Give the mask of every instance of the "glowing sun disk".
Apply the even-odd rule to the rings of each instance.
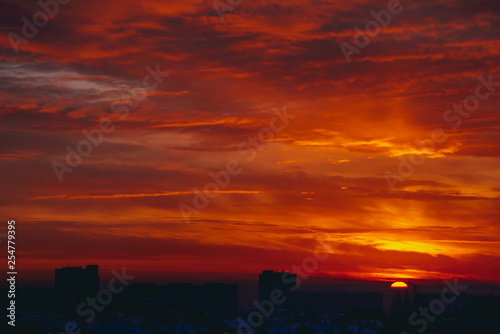
[[[391,288],[406,288],[408,287],[406,283],[402,282],[394,282],[391,286]]]

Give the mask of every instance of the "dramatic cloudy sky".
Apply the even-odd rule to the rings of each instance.
[[[12,33],[22,36],[23,16],[31,23],[39,7],[34,1],[3,0],[0,16],[0,158],[1,178],[0,211],[4,220],[17,220],[19,271],[33,273],[34,277],[52,277],[52,269],[65,265],[99,264],[104,271],[125,266],[132,272],[199,277],[200,273],[256,273],[264,269],[288,269],[312,254],[319,241],[338,245],[326,261],[320,262],[314,274],[366,278],[386,278],[454,276],[500,280],[500,112],[500,85],[478,89],[485,98],[474,112],[445,112],[476,92],[480,76],[500,83],[500,2],[487,0],[423,0],[402,2],[403,10],[348,63],[338,43],[354,44],[355,29],[373,20],[370,12],[387,8],[387,1],[348,0],[244,0],[221,21],[211,1],[129,0],[73,0],[61,6],[53,19],[15,52],[6,34]],[[237,160],[242,172],[230,178],[229,185],[186,223],[178,208],[182,204],[193,206],[194,188],[202,189],[211,179],[209,173],[224,170],[229,160]],[[52,162],[65,163],[68,145],[74,149],[84,139],[83,130],[91,131],[110,118],[115,130],[104,135],[102,143],[58,181]],[[284,107],[294,118],[262,146],[252,160],[247,145]],[[148,67],[170,73],[155,89],[135,96],[144,98],[126,113],[116,111],[143,83]],[[432,137],[434,130],[440,128],[446,138],[432,151],[416,144]],[[411,173],[400,164],[423,152],[426,160]]]

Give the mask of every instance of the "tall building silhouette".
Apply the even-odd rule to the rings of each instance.
[[[259,301],[270,300],[271,294],[274,290],[280,290],[286,298],[286,302],[281,307],[288,307],[292,304],[294,300],[296,295],[297,281],[297,275],[282,271],[283,272],[275,272],[271,270],[264,270],[259,276]]]
[[[62,299],[67,301],[70,300],[78,301],[96,294],[99,290],[100,278],[97,265],[87,265],[85,268],[81,267],[66,267],[55,269],[55,286],[58,296]]]

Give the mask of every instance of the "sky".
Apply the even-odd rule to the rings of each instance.
[[[500,2],[485,0],[434,0],[404,1],[387,12],[389,1],[232,0],[234,10],[218,13],[211,1],[120,0],[74,0],[48,8],[54,17],[34,14],[42,9],[35,1],[6,0],[0,14],[0,160],[1,176],[0,211],[4,220],[16,220],[18,269],[32,279],[52,280],[54,267],[98,264],[103,272],[124,267],[137,276],[209,278],[218,275],[253,275],[265,269],[288,270],[304,264],[317,248],[328,244],[328,258],[317,262],[309,275],[366,279],[417,279],[455,277],[500,281],[500,112]],[[378,31],[372,23],[369,42],[359,37],[376,13],[390,13],[390,21]],[[213,175],[219,175],[219,187],[213,183]],[[30,30],[33,20],[41,25]]]

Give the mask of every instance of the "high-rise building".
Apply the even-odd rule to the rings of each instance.
[[[293,301],[295,297],[295,292],[297,288],[297,275],[289,272],[275,272],[271,270],[264,270],[259,276],[259,301],[270,300],[272,294],[275,289],[281,291],[286,300],[281,307],[289,307]]]
[[[97,265],[87,265],[85,268],[81,267],[66,267],[55,269],[55,287],[59,294],[69,298],[77,299],[82,298],[89,297],[96,294],[98,292],[99,288],[100,279]]]

